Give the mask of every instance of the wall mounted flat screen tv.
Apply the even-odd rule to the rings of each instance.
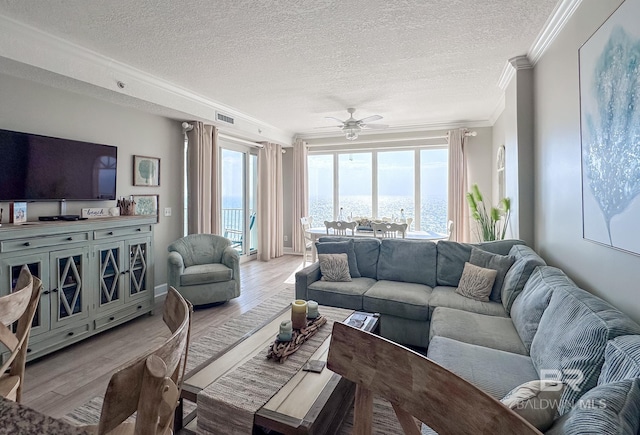
[[[112,200],[116,199],[117,147],[105,145],[4,130],[0,130],[0,201],[96,200]]]

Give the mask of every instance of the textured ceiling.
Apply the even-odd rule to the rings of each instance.
[[[424,0],[311,1],[295,0],[250,1],[244,0],[188,0],[178,1],[138,0],[0,0],[0,14],[122,62],[282,129],[295,132],[328,131],[315,129],[332,124],[323,118],[331,115],[345,120],[347,107],[357,107],[356,118],[377,114],[384,116],[384,122],[396,127],[489,119],[499,103],[501,95],[497,82],[507,59],[527,52],[555,7],[557,0],[454,0],[446,1]]]

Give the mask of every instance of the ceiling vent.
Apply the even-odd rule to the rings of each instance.
[[[235,124],[235,119],[227,115],[223,114],[219,112],[216,112],[216,119],[219,121],[227,123],[233,125]]]

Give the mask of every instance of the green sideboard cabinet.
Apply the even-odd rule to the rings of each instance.
[[[0,228],[0,295],[8,294],[15,285],[22,266],[26,264],[34,275],[44,282],[39,304],[32,326],[27,355],[28,360],[39,357],[152,311],[154,299],[153,229],[157,218],[147,217],[124,216],[81,221],[34,223],[15,225],[4,224]]]

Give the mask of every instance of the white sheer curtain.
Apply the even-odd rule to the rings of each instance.
[[[262,142],[263,148],[259,151],[258,160],[258,212],[256,221],[258,226],[258,260],[266,261],[283,255],[283,191],[282,168],[282,147],[277,144]]]
[[[308,183],[307,162],[308,150],[306,142],[297,137],[293,144],[293,217],[292,240],[292,248],[294,252],[305,252],[305,241],[301,229],[300,222],[300,218],[308,216]]]
[[[193,122],[193,129],[187,133],[188,143],[188,151],[187,155],[188,163],[187,189],[188,195],[188,234],[194,234],[205,233],[220,234],[220,196],[218,182],[218,164],[219,152],[217,127],[210,125],[206,125],[201,122]]]
[[[467,242],[470,240],[469,219],[469,214],[468,207],[466,203],[466,194],[468,190],[467,173],[467,166],[466,162],[465,149],[467,142],[466,129],[451,130],[448,132],[449,152],[449,188],[448,197],[449,219],[453,221],[453,225],[452,234],[450,239],[459,242]]]

